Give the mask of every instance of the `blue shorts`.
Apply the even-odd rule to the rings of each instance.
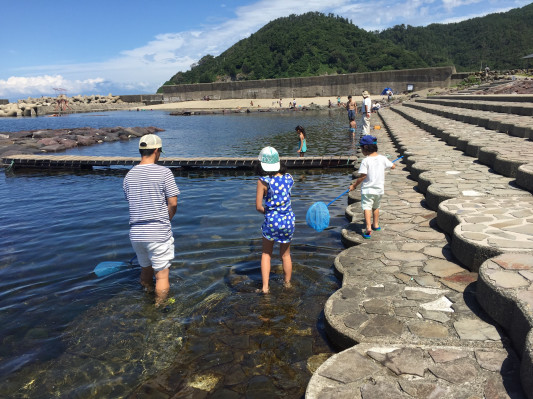
[[[355,110],[348,110],[348,115],[349,121],[351,121],[355,120],[356,114],[355,115]]]

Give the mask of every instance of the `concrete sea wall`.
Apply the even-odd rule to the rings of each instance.
[[[345,96],[349,94],[358,95],[364,90],[368,90],[372,94],[380,94],[385,87],[390,87],[397,92],[409,91],[437,87],[448,87],[459,82],[464,78],[464,74],[457,74],[454,66],[445,67],[388,71],[309,77],[215,83],[172,85],[165,86],[161,88],[165,103],[182,101],[201,100],[206,96],[213,100],[243,98],[282,98],[328,96]]]

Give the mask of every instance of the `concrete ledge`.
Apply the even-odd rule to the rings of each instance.
[[[477,300],[487,313],[505,329],[511,339],[513,346],[522,360],[521,367],[521,379],[524,390],[530,398],[533,397],[533,352],[532,348],[533,316],[533,251],[528,254],[517,254],[509,253],[498,256],[484,262],[480,269],[477,294]]]
[[[519,103],[523,102],[528,103],[533,103],[533,95],[518,95],[514,94],[508,95],[509,94],[493,95],[455,95],[451,95],[441,96],[434,96],[430,98],[435,99],[446,99],[464,101],[495,101],[500,102]]]
[[[484,96],[480,96],[477,98],[472,98],[468,100],[455,98],[445,97],[432,97],[425,99],[417,99],[417,102],[438,105],[469,109],[474,110],[520,115],[529,116],[533,116],[533,95],[528,97],[532,99],[532,103],[523,101],[519,103],[511,101],[512,96],[504,97],[497,103],[493,101],[484,101]]]
[[[516,175],[516,181],[517,185],[533,193],[533,163],[523,164],[523,165],[519,166]]]
[[[443,107],[437,105],[425,104],[418,102],[406,102],[404,105],[432,114],[465,123],[484,127],[490,130],[498,131],[516,137],[533,139],[533,127],[531,123],[533,117],[509,114],[493,113],[482,111],[468,110],[459,108]]]
[[[431,132],[451,145],[455,145],[459,149],[471,156],[477,157],[481,163],[491,167],[495,172],[508,177],[517,177],[517,184],[521,187],[531,191],[533,179],[533,171],[529,168],[523,168],[520,173],[520,179],[518,180],[519,169],[523,165],[528,163],[533,157],[533,142],[522,138],[502,136],[502,133],[480,128],[474,128],[461,122],[451,121],[443,117],[428,114],[422,111],[407,107],[393,107],[392,109],[414,124]],[[529,118],[532,126],[533,126],[533,118]],[[418,171],[414,170],[415,177]]]

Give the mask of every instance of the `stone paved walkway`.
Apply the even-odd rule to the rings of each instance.
[[[528,101],[521,102],[511,101],[506,101],[514,99],[506,96],[498,96],[497,100],[487,101],[482,97],[476,96],[474,100],[465,100],[463,96],[437,96],[424,99],[417,99],[417,102],[431,104],[455,107],[464,108],[475,110],[486,111],[529,116],[533,116],[533,96],[529,96]]]
[[[325,308],[328,334],[335,343],[345,350],[327,360],[314,374],[307,389],[306,398],[456,398],[460,397],[511,398],[533,397],[533,313],[531,309],[533,302],[533,196],[518,186],[513,178],[496,174],[488,167],[448,145],[432,134],[390,110],[382,110],[379,114],[390,131],[391,141],[384,129],[376,131],[380,152],[397,158],[396,147],[405,158],[405,162],[386,175],[386,193],[382,201],[380,219],[381,231],[374,232],[370,241],[362,238],[363,221],[357,192],[350,193],[346,215],[351,222],[342,232],[343,243],[349,247],[335,259],[335,271],[343,280],[343,287],[328,299]]]

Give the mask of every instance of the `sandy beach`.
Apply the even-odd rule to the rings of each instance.
[[[212,110],[223,109],[241,109],[280,108],[279,99],[224,99],[226,100],[192,101],[188,101],[146,106],[145,109],[160,110],[193,110],[208,109]],[[322,107],[327,107],[330,100],[333,107],[337,107],[337,97],[312,97],[310,98],[286,98],[282,99],[282,108],[286,109],[289,108],[289,103],[295,100],[298,107],[307,107],[313,104]],[[386,102],[386,96],[371,96],[373,102],[383,98]],[[344,96],[341,99],[341,103],[345,103],[348,97]],[[355,98],[358,103],[362,102],[362,97]]]

